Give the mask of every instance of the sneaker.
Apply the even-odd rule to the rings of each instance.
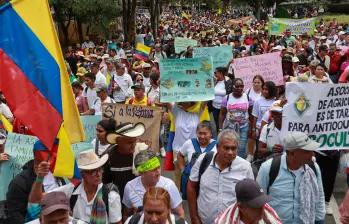
[[[328,202],[325,203],[326,214],[329,215],[333,215],[333,211],[331,207],[330,208],[330,203]]]
[[[164,147],[161,147],[160,150],[160,154],[162,158],[165,158],[166,154],[166,151]]]
[[[248,157],[247,155],[246,161],[247,161],[251,163],[253,160],[253,155],[248,154]]]

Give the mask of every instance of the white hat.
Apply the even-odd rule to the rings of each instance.
[[[85,57],[83,53],[83,52],[80,51],[76,53],[76,55],[81,57]]]
[[[109,144],[116,144],[116,141],[117,137],[123,136],[130,137],[137,137],[142,136],[145,132],[146,129],[143,123],[137,123],[134,125],[128,122],[126,122],[116,127],[116,131],[112,133],[107,134],[106,139]]]
[[[79,153],[77,156],[77,160],[78,168],[82,170],[93,170],[98,168],[104,165],[107,161],[109,157],[108,154],[103,155],[100,159],[98,155],[97,156],[93,149],[91,149]]]
[[[292,62],[296,63],[301,61],[297,58],[299,57],[293,57],[292,60]]]
[[[97,60],[98,56],[95,54],[90,54],[90,56],[88,57],[92,58],[96,58]]]
[[[284,140],[284,144],[285,150],[289,150],[302,149],[308,151],[315,151],[319,148],[321,144],[313,141],[304,133],[300,132],[293,132],[286,136]]]
[[[270,111],[275,112],[282,113],[283,111],[283,106],[281,106],[281,100],[278,100],[274,101],[270,109]]]
[[[109,54],[104,54],[102,57],[102,59],[105,59],[110,57]]]
[[[142,68],[151,68],[151,65],[147,63],[146,63],[142,65]]]
[[[321,36],[320,40],[321,39],[322,40],[326,40],[328,38],[325,36]]]
[[[337,34],[340,36],[346,34],[346,32],[342,31],[341,31]]]

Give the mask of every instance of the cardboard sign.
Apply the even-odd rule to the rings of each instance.
[[[160,88],[160,102],[182,102],[201,101],[205,101],[214,99],[214,90],[212,57],[204,57],[202,58],[174,59],[161,59],[160,62],[161,83]]]
[[[145,142],[151,149],[155,151],[159,151],[159,136],[161,116],[161,108],[153,107],[132,105],[126,104],[121,104],[103,103],[102,106],[103,116],[102,114],[103,119],[108,119],[112,118],[116,120],[118,126],[123,123],[130,122],[133,124],[139,123],[139,122],[144,124],[146,128],[146,132],[141,136],[139,138],[141,142]]]
[[[176,37],[175,40],[175,53],[179,54],[180,52],[185,51],[186,51],[188,46],[197,46],[197,40],[196,40],[185,38]]]

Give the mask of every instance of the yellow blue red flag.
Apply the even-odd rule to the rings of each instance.
[[[135,57],[140,59],[144,61],[147,61],[149,57],[151,49],[151,48],[145,45],[138,43],[136,47]]]
[[[71,177],[74,170],[74,157],[71,157],[72,153],[68,152],[71,148],[70,144],[84,141],[85,137],[73,94],[71,88],[68,75],[47,0],[14,0],[0,8],[0,88],[6,97],[10,108],[15,116],[21,123],[29,128],[31,133],[38,137],[44,146],[49,150],[53,149],[56,138],[60,138],[57,154],[57,161],[62,155],[67,160],[60,163],[56,162],[55,173],[59,173],[59,176],[66,177]]]

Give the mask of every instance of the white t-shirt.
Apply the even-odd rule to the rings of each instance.
[[[229,99],[228,101],[228,96],[225,96],[222,102],[221,106],[227,109],[226,119],[230,121],[233,121],[239,123],[241,128],[245,127],[248,124],[249,118],[248,110],[249,106],[249,100],[246,94],[242,93],[244,94],[239,98],[235,98],[232,94],[229,95]]]
[[[113,97],[116,102],[122,102],[126,100],[126,98],[128,98],[130,97],[129,93],[129,89],[133,84],[131,76],[127,74],[123,74],[122,76],[114,75],[114,80],[119,87],[121,88],[120,91],[113,91]]]
[[[101,84],[106,84],[106,77],[100,72],[102,71],[98,71],[97,75],[96,73],[96,78],[95,83],[96,85]]]
[[[196,152],[193,144],[191,139],[188,139],[179,150],[180,152],[183,156],[188,158],[188,162],[190,163],[191,161],[192,155]],[[213,151],[217,151],[216,146],[216,145],[210,150]],[[206,148],[201,148],[200,146],[202,154],[204,152]],[[211,139],[210,141],[210,143],[215,140]]]
[[[269,123],[269,120],[271,116],[270,111],[269,109],[264,115],[263,114],[262,121],[263,121],[267,123]]]
[[[139,176],[132,180],[127,183],[124,190],[124,194],[122,202],[127,208],[139,207],[143,205],[143,198],[146,191],[146,190],[143,185],[141,179],[142,177]],[[181,196],[175,184],[171,179],[161,176],[160,176],[159,180],[156,185],[155,187],[159,187],[163,188],[168,191],[169,194],[171,199],[171,208],[174,209],[178,207],[181,204],[182,200]]]
[[[253,111],[252,110],[252,115],[257,118],[257,122],[256,126],[261,126],[262,119],[265,113],[271,108],[272,104],[275,100],[275,98],[268,100],[263,97],[265,96],[261,96],[258,100],[254,102]]]
[[[100,98],[98,96],[94,103],[92,107],[90,108],[93,109],[95,110],[95,115],[102,115],[102,105],[101,105],[102,103]],[[103,103],[115,103],[115,101],[108,96]]]
[[[43,184],[45,192],[49,192],[59,187],[59,185],[56,181],[52,173],[51,172],[47,172],[49,173],[44,177]]]
[[[4,115],[4,117],[8,119],[13,117],[13,115],[10,109],[6,104],[2,103],[0,103],[0,114]]]
[[[267,145],[268,149],[270,146],[274,146],[276,144],[283,145],[283,142],[280,135],[280,130],[279,130],[274,126],[274,122],[272,122],[272,123],[268,125],[264,125],[261,132],[260,138],[259,140]],[[269,127],[269,132],[267,136],[267,130]]]
[[[136,47],[138,43],[140,43],[144,45],[144,36],[145,38],[146,34],[136,34],[135,39],[136,45]]]
[[[86,92],[86,89],[83,90],[83,95],[86,99],[87,97],[88,106],[89,108],[93,108],[91,107],[95,104],[94,103],[98,97],[97,98],[97,94],[96,91],[88,87],[85,88],[88,88]]]
[[[153,103],[154,103],[157,102],[155,103],[159,102],[160,89],[159,87],[155,89],[153,86],[148,87],[150,88],[146,88],[145,93],[148,98],[150,98]]]
[[[173,114],[175,125],[175,135],[172,146],[174,151],[174,152],[178,153],[180,149],[185,142],[186,140],[197,137],[196,130],[198,125],[200,121],[200,117],[202,113],[202,109],[200,109],[200,113],[190,113],[185,111],[180,108],[175,104],[173,104],[172,107],[171,113]]]
[[[218,81],[214,88],[215,95],[215,99],[213,100],[212,105],[214,108],[219,109],[221,108],[221,104],[223,100],[223,99],[226,95],[225,83],[224,80],[222,81]]]
[[[150,77],[146,77],[142,74],[143,79],[143,83],[146,88],[149,87],[150,87]]]
[[[101,155],[110,145],[111,144],[103,145],[99,143],[98,150],[98,155]],[[93,139],[91,142],[92,146],[93,144],[93,149],[97,148],[96,147],[96,139]]]
[[[258,94],[258,93],[255,92],[253,88],[249,88],[251,89],[247,89],[245,92],[248,96],[249,94],[250,106],[253,106],[255,101],[257,101],[261,96],[262,92]]]

